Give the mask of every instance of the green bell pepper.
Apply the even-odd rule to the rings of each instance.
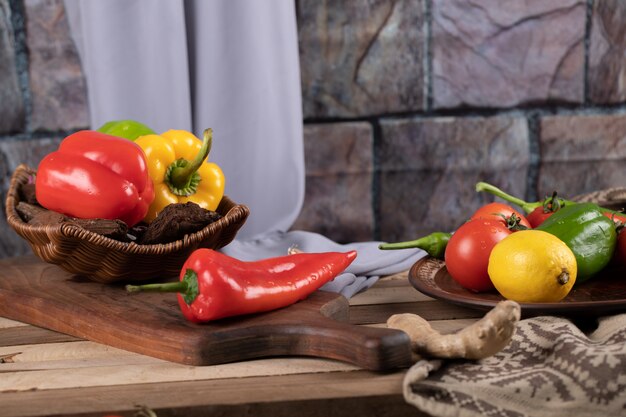
[[[151,134],[157,134],[151,128],[139,122],[132,120],[120,120],[118,121],[110,121],[101,126],[97,131],[103,133],[118,137],[125,138],[133,141],[137,139],[138,137]]]
[[[617,236],[616,227],[613,221],[604,215],[600,207],[592,203],[582,203],[578,204],[566,205],[552,215],[536,228],[555,235],[565,243],[574,253],[577,263],[577,283],[583,282],[590,278],[604,268],[610,261],[615,249]]]

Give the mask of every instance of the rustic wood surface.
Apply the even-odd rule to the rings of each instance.
[[[339,416],[344,415],[375,416],[424,416],[419,410],[405,403],[402,394],[402,381],[406,370],[371,371],[345,361],[300,356],[267,358],[204,366],[182,364],[136,353],[9,319],[0,317],[0,416],[103,416],[110,414],[133,416],[140,406],[150,407],[159,416],[293,416]],[[406,273],[382,278],[373,288],[350,299],[349,322],[357,327],[372,330],[386,330],[384,323],[391,314],[409,312],[420,314],[441,332],[453,332],[474,322],[483,314],[479,311],[460,307],[432,299],[418,292],[409,284]]]
[[[406,334],[398,330],[358,326],[348,323],[348,301],[339,294],[318,291],[302,301],[288,307],[266,313],[229,318],[200,325],[187,321],[181,313],[176,294],[168,293],[150,293],[128,294],[123,285],[107,285],[79,277],[31,256],[0,260],[0,315],[9,318],[137,353],[188,365],[211,365],[272,356],[311,356],[343,360],[371,370],[384,370],[408,367],[411,362],[410,342]]]

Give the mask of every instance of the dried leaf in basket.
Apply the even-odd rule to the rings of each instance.
[[[205,227],[209,224],[222,218],[220,214],[209,210],[204,209],[197,204],[192,202],[185,203],[176,203],[166,206],[148,226],[139,243],[144,244],[166,243],[177,240],[188,234],[193,233]]]
[[[89,231],[120,241],[130,241],[128,234],[128,226],[123,222],[119,220],[99,219],[86,219],[70,218],[60,213],[48,210],[38,205],[28,203],[21,201],[16,205],[16,210],[24,220],[31,226],[43,226],[59,224],[65,222],[71,222]]]

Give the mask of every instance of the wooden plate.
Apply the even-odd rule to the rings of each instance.
[[[552,315],[581,316],[597,316],[626,311],[626,270],[608,269],[601,274],[584,283],[575,286],[564,300],[556,303],[521,303],[523,316]],[[444,300],[459,305],[484,310],[489,310],[504,298],[496,292],[476,293],[465,289],[455,282],[449,274],[443,261],[430,257],[426,257],[421,259],[412,266],[409,273],[409,281],[419,291],[434,298]]]

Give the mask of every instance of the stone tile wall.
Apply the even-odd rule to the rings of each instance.
[[[374,146],[360,159],[374,161],[373,171],[362,170],[359,181],[352,170],[351,193],[344,184],[333,189],[331,185],[337,180],[337,158],[327,157],[328,175],[322,176],[322,161],[317,157],[307,180],[315,179],[315,187],[308,187],[303,214],[309,221],[296,223],[322,232],[339,241],[354,241],[354,226],[363,222],[363,202],[371,201],[373,225],[369,239],[387,241],[413,239],[436,230],[452,231],[478,206],[493,199],[474,192],[476,181],[488,181],[522,198],[536,200],[557,190],[564,197],[615,186],[626,186],[626,24],[626,2],[607,0],[393,0],[337,2],[297,0],[306,140],[315,143],[321,138],[316,128],[323,124],[327,139],[332,137],[336,147],[353,134],[345,123],[369,125]],[[305,205],[318,205],[314,214]],[[328,219],[337,219],[331,228]],[[371,188],[362,188],[370,180]]]
[[[8,227],[4,214],[6,193],[12,173],[21,162],[35,168],[46,154],[57,149],[61,139],[71,132],[88,126],[87,92],[76,49],[71,38],[62,0],[0,0],[0,175],[2,179],[0,187],[3,214],[0,218],[0,257],[14,256],[31,252],[27,243]]]
[[[320,232],[339,242],[412,239],[435,230],[453,230],[472,210],[493,198],[475,193],[473,184],[483,179],[526,199],[537,199],[557,189],[564,197],[613,186],[626,186],[626,25],[626,5],[616,0],[355,0],[348,2],[296,0],[302,82],[307,189],[303,209],[293,228]],[[33,166],[68,133],[88,126],[86,87],[61,0],[0,0],[0,166],[3,204],[8,181],[17,164],[24,162]],[[27,245],[11,231],[0,216],[0,258],[29,252]]]

